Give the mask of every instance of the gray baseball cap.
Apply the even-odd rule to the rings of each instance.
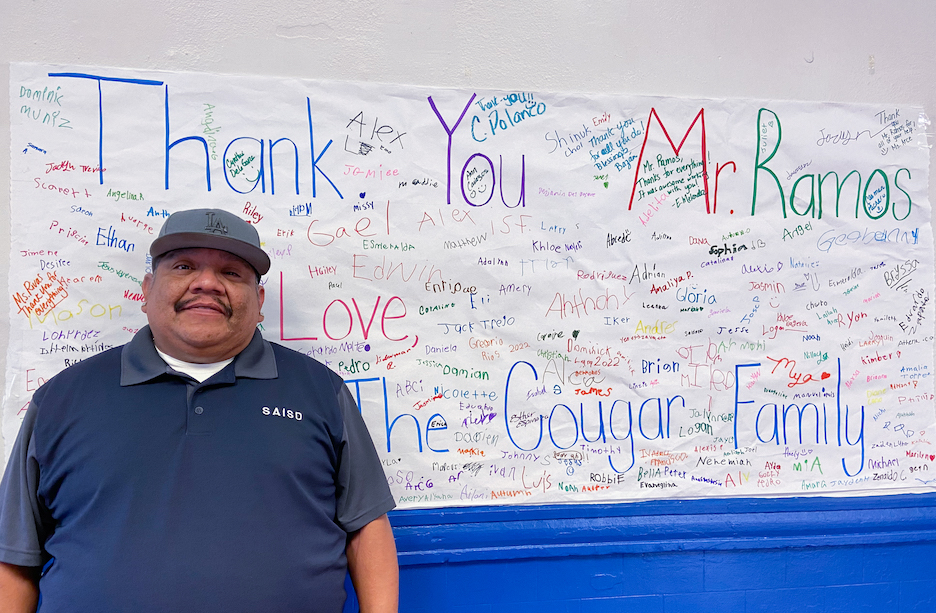
[[[167,218],[150,248],[150,253],[153,259],[175,249],[202,248],[222,250],[238,256],[245,260],[261,275],[266,274],[272,265],[270,259],[260,246],[259,235],[255,227],[232,213],[219,209],[192,209],[173,213]]]

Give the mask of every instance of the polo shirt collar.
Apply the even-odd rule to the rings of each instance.
[[[120,386],[129,386],[146,382],[165,374],[176,374],[156,352],[149,325],[140,329],[130,342],[121,348],[121,371]],[[247,347],[234,358],[234,376],[258,379],[276,379],[278,375],[275,358],[271,344],[263,339],[258,329]]]

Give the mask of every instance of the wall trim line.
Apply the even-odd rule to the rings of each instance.
[[[615,504],[476,507],[394,511],[390,513],[401,565],[413,565],[512,559],[715,550],[742,550],[796,547],[831,547],[936,541],[936,493],[864,497],[750,498],[656,501]]]

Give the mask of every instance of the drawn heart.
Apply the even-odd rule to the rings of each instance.
[[[930,457],[931,461],[936,461],[936,455],[932,455],[931,453]]]
[[[827,372],[823,372],[821,376],[821,380],[824,380],[830,377],[831,375],[831,374]]]
[[[609,184],[609,182],[604,182],[603,184],[606,189],[608,188]]]
[[[365,192],[361,192],[359,195],[359,196],[361,199],[365,198]]]

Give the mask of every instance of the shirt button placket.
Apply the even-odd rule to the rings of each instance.
[[[206,407],[199,402],[200,390],[196,389],[190,392],[188,404],[187,423],[187,433],[191,435],[202,435],[210,433],[210,423],[209,416],[206,412]]]

